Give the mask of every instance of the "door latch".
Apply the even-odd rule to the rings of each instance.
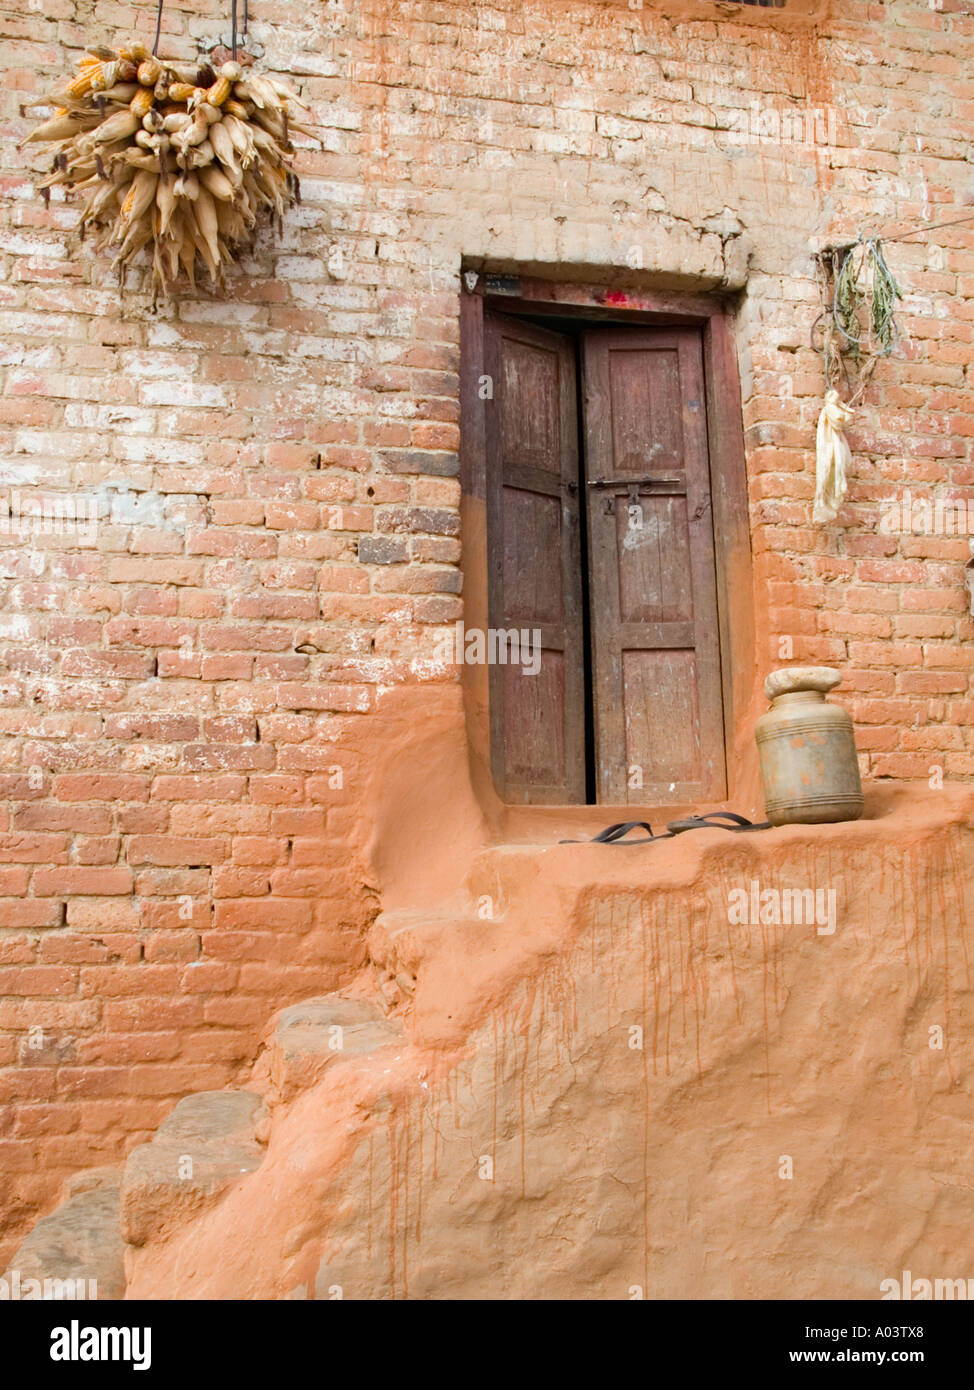
[[[587,488],[609,492],[604,501],[604,514],[615,515],[615,493],[626,493],[629,516],[633,515],[632,508],[641,508],[639,494],[655,489],[664,489],[664,495],[686,495],[686,481],[684,477],[664,475],[655,475],[636,478],[626,477],[610,478],[598,477],[587,481]]]
[[[609,489],[620,492],[625,491],[630,492],[659,487],[665,487],[671,490],[685,491],[686,481],[683,476],[654,475],[635,478],[627,477],[607,478],[599,477],[588,480],[587,487],[594,489]]]

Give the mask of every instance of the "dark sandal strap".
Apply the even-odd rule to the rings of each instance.
[[[649,822],[628,822],[616,823],[607,827],[590,840],[561,840],[561,844],[594,843],[612,844],[616,843],[635,844],[649,843],[654,840],[669,837],[655,835]],[[625,836],[634,829],[642,829],[648,832],[647,836],[634,840],[624,840]]]
[[[709,828],[720,828],[735,832],[770,829],[770,822],[755,823],[736,813],[725,811],[718,811],[690,817],[669,823],[668,830],[674,835],[690,830]]]
[[[720,828],[737,833],[744,831],[770,829],[770,822],[754,823],[737,813],[726,811],[719,811],[696,815],[669,823],[665,834],[655,835],[649,823],[636,821],[616,823],[607,827],[590,840],[561,840],[561,844],[595,843],[632,845],[649,843],[672,837],[689,830],[709,828]],[[625,839],[629,832],[636,829],[646,830],[648,835],[637,839]]]
[[[623,822],[611,826],[594,837],[596,841],[610,843],[620,840],[626,836],[632,829],[644,829],[650,838],[655,838],[651,825],[645,822]]]
[[[702,815],[700,819],[708,824],[721,819],[729,820],[734,823],[717,827],[735,831],[746,831],[766,829],[771,828],[769,821],[755,823],[737,813],[726,811],[718,811]]]

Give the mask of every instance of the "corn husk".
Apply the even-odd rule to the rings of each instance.
[[[294,109],[305,104],[281,82],[233,62],[193,70],[152,57],[139,42],[118,48],[94,47],[79,60],[77,72],[42,103],[56,108],[55,115],[34,129],[22,143],[51,143],[57,146],[52,168],[38,185],[46,198],[54,185],[82,194],[81,235],[91,226],[101,233],[95,249],[115,248],[114,265],[123,284],[126,266],[147,246],[150,250],[149,273],[153,296],[172,294],[181,276],[194,288],[198,262],[203,262],[214,284],[223,284],[223,270],[252,240],[260,219],[277,218],[299,199],[299,184],[291,169],[290,130],[307,130],[293,118]]]

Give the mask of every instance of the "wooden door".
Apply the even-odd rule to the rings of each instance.
[[[726,793],[717,603],[702,350],[699,333],[691,328],[586,330],[583,338],[585,455],[588,520],[597,799],[603,802],[689,802],[722,798]]]
[[[501,315],[487,314],[484,321],[484,358],[488,396],[485,413],[489,625],[493,630],[540,635],[540,667],[534,674],[523,660],[518,664],[492,662],[489,673],[492,768],[498,792],[508,802],[561,804],[585,801],[584,659],[582,621],[582,564],[579,535],[579,478],[575,352],[572,339]]]

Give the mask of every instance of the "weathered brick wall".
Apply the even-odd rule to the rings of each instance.
[[[969,225],[894,244],[893,267],[910,290],[903,316],[910,342],[879,370],[855,435],[855,479],[838,527],[811,528],[812,442],[822,388],[821,361],[808,344],[819,301],[809,243],[960,215],[968,188],[974,17],[920,0],[836,4],[810,29],[785,10],[727,12],[700,0],[632,8],[622,3],[255,3],[250,33],[310,100],[319,139],[300,150],[304,202],[233,280],[229,299],[198,292],[154,313],[137,288],[123,301],[71,234],[77,208],[35,196],[21,104],[46,88],[89,41],[153,30],[154,6],[48,0],[40,11],[10,0],[0,15],[2,82],[2,478],[4,493],[98,498],[94,536],[0,536],[4,596],[0,784],[0,1197],[11,1236],[68,1170],[115,1160],[187,1091],[228,1083],[251,1055],[256,1030],[275,1005],[336,984],[359,964],[372,899],[356,861],[357,762],[349,747],[384,685],[444,677],[431,655],[442,625],[462,616],[458,508],[458,305],[461,263],[577,268],[582,279],[636,264],[690,286],[740,285],[738,318],[763,663],[776,663],[785,636],[795,659],[828,660],[844,668],[869,773],[883,777],[974,776],[964,537],[881,535],[877,505],[894,488],[962,496],[974,481],[969,373],[974,315],[974,235]],[[185,60],[226,29],[226,5],[180,1],[164,8],[164,53]],[[826,136],[807,143],[775,135],[773,113],[822,110]]]

